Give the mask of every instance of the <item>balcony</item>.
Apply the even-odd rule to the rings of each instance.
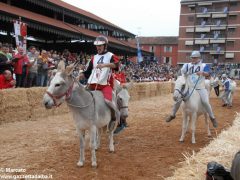
[[[210,52],[209,50],[210,54],[224,54],[225,51],[224,51],[223,47],[213,47],[215,48],[210,48]]]
[[[220,26],[213,26],[212,25],[211,30],[226,30],[227,26],[226,25],[222,25]]]
[[[209,13],[205,14],[197,14],[196,17],[198,18],[202,18],[205,17],[203,18],[211,17],[211,14]]]
[[[227,16],[227,14],[225,13],[215,13],[217,14],[212,14],[212,18],[226,18]]]
[[[207,39],[201,40],[203,39],[196,39],[195,42],[195,44],[203,45],[203,44],[207,45],[205,44],[209,44],[209,40]]]
[[[225,57],[226,58],[234,58],[234,53],[232,53],[226,52]]]
[[[224,39],[210,39],[210,43],[220,43],[218,44],[222,43],[226,43],[226,40]]]
[[[193,41],[185,41],[185,45],[188,46],[193,45]]]
[[[210,27],[196,27],[195,32],[210,32]]]
[[[194,28],[186,28],[186,32],[194,32]]]

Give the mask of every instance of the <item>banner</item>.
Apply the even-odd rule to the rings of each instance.
[[[14,22],[14,29],[16,44],[17,47],[22,47],[24,49],[24,53],[26,53],[27,43],[26,45],[27,41],[27,25],[24,23],[18,20],[17,20],[15,21]]]
[[[139,44],[139,40],[137,36],[136,40],[137,42],[137,62],[139,63],[143,61],[143,58],[141,53],[141,49]]]

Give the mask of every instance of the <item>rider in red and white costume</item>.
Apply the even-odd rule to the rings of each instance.
[[[92,90],[98,90],[102,91],[103,95],[104,95],[105,101],[110,108],[114,111],[112,119],[109,125],[109,129],[113,128],[115,123],[116,117],[115,113],[119,113],[116,104],[112,99],[113,83],[113,71],[117,71],[118,69],[119,64],[119,60],[117,56],[112,53],[107,51],[108,39],[104,36],[98,36],[94,42],[95,47],[96,46],[97,50],[97,54],[93,56],[93,57],[89,63],[87,70],[82,73],[79,75],[79,79],[81,79],[84,77],[88,79],[88,87]]]

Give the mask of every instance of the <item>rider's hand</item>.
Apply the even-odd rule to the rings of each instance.
[[[95,67],[100,69],[104,68],[104,65],[103,64],[99,64]]]
[[[82,73],[80,73],[78,77],[79,80],[81,80],[85,78],[84,74]]]
[[[199,76],[203,76],[204,74],[204,72],[200,71],[195,73]]]

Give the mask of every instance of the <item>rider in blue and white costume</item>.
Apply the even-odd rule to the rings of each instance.
[[[224,104],[221,106],[225,107],[223,106],[227,106],[231,107],[232,105],[232,101],[230,97],[231,89],[231,85],[230,81],[231,81],[229,78],[228,79],[226,74],[223,74],[222,77],[222,83],[224,90],[224,91],[220,98],[223,100]]]
[[[193,88],[195,88],[199,94],[204,107],[209,115],[210,119],[212,122],[214,127],[216,128],[217,126],[217,122],[212,110],[209,100],[208,92],[205,86],[205,77],[209,75],[210,69],[208,65],[204,63],[202,63],[200,59],[201,55],[199,51],[193,51],[191,55],[192,62],[184,64],[181,70],[182,75],[185,76],[188,82],[190,89],[190,93]],[[172,113],[166,120],[166,122],[170,122],[171,120],[175,119],[176,113],[178,110],[180,106],[182,101],[179,101],[174,104],[173,108]]]

